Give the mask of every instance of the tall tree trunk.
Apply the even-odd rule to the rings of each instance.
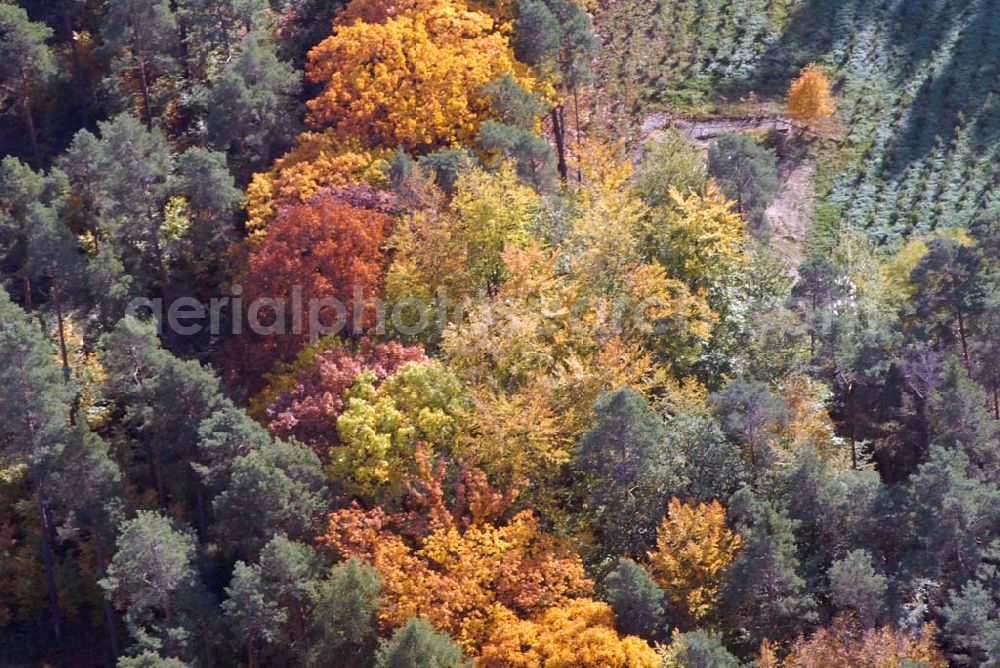
[[[577,152],[577,171],[578,183],[582,183],[582,171],[580,163],[580,145],[581,140],[580,119],[578,92],[578,88],[576,82],[574,81],[572,89],[573,94],[574,108],[575,132],[576,134],[575,141]]]
[[[207,539],[207,519],[206,506],[204,496],[204,488],[200,481],[196,483],[196,504],[198,520],[198,532],[199,542],[204,543]]]
[[[62,618],[59,603],[58,592],[55,579],[54,566],[54,561],[50,536],[50,523],[47,509],[36,486],[35,495],[35,500],[40,522],[40,531],[50,610],[52,619],[54,635],[57,642],[61,643],[63,634]]]
[[[29,312],[33,310],[33,306],[31,282],[30,278],[28,276],[24,276],[22,280],[23,293],[24,305],[24,309]]]
[[[558,170],[562,181],[566,182],[568,173],[566,160],[565,139],[564,129],[561,116],[561,106],[555,106],[551,111],[551,117],[553,128],[553,133],[555,137],[557,147],[558,165]]]
[[[21,101],[22,115],[32,148],[33,162],[36,169],[42,166],[41,152],[38,140],[37,130],[33,118],[30,91],[30,78],[26,70],[22,74],[22,97]]]
[[[64,379],[67,383],[70,379],[70,368],[68,360],[68,354],[65,335],[65,330],[64,319],[61,302],[61,294],[56,281],[53,282],[52,295],[57,317],[57,326]]]
[[[167,503],[165,489],[165,484],[163,476],[161,453],[159,447],[154,450],[154,463],[156,474],[156,481],[158,501],[161,509],[165,514],[167,511]]]
[[[144,117],[148,131],[152,131],[153,125],[153,116],[151,104],[151,98],[147,76],[146,65],[145,60],[140,56],[136,56],[140,80],[140,84],[144,110]]]
[[[967,341],[967,337],[965,328],[964,319],[961,310],[957,309],[956,311],[958,320],[960,340],[965,364],[968,370],[971,368],[970,359]]]
[[[851,446],[852,466],[852,470],[857,470],[858,466],[857,454],[856,445],[856,428],[854,424],[852,424],[851,429],[851,433],[850,442]]]
[[[119,653],[119,644],[117,632],[116,621],[110,600],[107,596],[102,596],[102,606],[109,638],[112,655],[113,660],[117,660]],[[97,561],[99,575],[102,579],[106,574],[106,564],[104,552],[101,546],[100,539],[96,532],[94,532],[94,548]]]

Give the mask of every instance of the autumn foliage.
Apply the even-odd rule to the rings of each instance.
[[[614,627],[615,617],[610,607],[605,603],[583,598],[550,608],[534,620],[509,619],[495,627],[482,651],[478,665],[488,668],[531,668],[538,666],[570,668],[655,668],[661,664],[657,653],[644,641],[634,636],[619,636]]]
[[[948,665],[935,641],[936,627],[932,624],[925,625],[913,634],[889,627],[862,629],[851,617],[838,617],[830,627],[818,629],[809,639],[801,638],[796,642],[789,655],[781,665],[785,668],[853,668],[857,666],[875,666],[889,668],[899,668],[917,663],[936,668],[942,668]]]
[[[362,342],[360,350],[354,354],[344,346],[338,344],[327,350],[310,354],[306,360],[298,360],[288,373],[272,380],[269,387],[271,400],[265,408],[268,430],[282,438],[295,438],[309,446],[321,457],[326,457],[328,451],[336,442],[336,421],[344,409],[344,394],[364,371],[369,371],[379,383],[409,362],[427,361],[421,346],[405,346],[398,343],[374,344],[367,340]]]
[[[799,77],[791,84],[788,94],[788,103],[789,111],[793,119],[809,126],[813,126],[818,122],[832,116],[835,110],[828,77],[815,65],[809,65],[802,70]]]
[[[657,534],[657,547],[648,555],[651,573],[667,593],[672,603],[685,612],[690,621],[698,622],[711,614],[718,604],[719,591],[726,569],[733,560],[742,546],[744,540],[726,526],[726,509],[716,500],[695,505],[683,503],[674,497],[669,503],[667,516],[663,520]]]
[[[395,147],[418,150],[470,142],[490,113],[489,101],[482,89],[486,83],[516,68],[505,37],[497,32],[491,16],[470,10],[456,0],[437,2],[425,0],[381,23],[356,22],[337,28],[334,34],[310,51],[306,74],[309,80],[324,87],[322,92],[309,103],[308,121],[316,127],[331,126],[340,137],[357,137],[370,146]]]
[[[305,203],[322,190],[346,186],[353,183],[381,183],[384,179],[381,169],[387,164],[388,150],[362,149],[356,141],[341,141],[332,130],[300,134],[297,146],[275,162],[269,171],[255,174],[247,188],[246,208],[248,215],[247,228],[255,241],[262,238],[270,222],[283,207]]]
[[[593,585],[585,576],[582,562],[564,542],[544,532],[530,510],[519,513],[505,523],[498,520],[513,498],[491,490],[482,476],[468,470],[460,487],[459,503],[447,508],[440,485],[444,470],[432,466],[426,450],[419,456],[421,473],[409,482],[411,500],[421,512],[390,515],[381,509],[363,510],[356,505],[330,514],[328,532],[319,541],[341,558],[355,557],[370,562],[381,575],[385,600],[378,614],[381,625],[389,629],[401,627],[412,616],[426,617],[437,629],[446,630],[470,652],[476,652],[499,622],[537,616],[550,607],[590,593]]]
[[[242,335],[231,340],[227,351],[230,369],[241,374],[248,387],[259,390],[263,376],[279,362],[291,362],[310,340],[340,325],[344,333],[359,333],[371,320],[372,314],[361,301],[355,314],[355,301],[358,296],[364,301],[374,298],[381,290],[382,246],[389,223],[388,217],[380,213],[356,208],[321,195],[304,204],[289,207],[272,223],[265,241],[250,253],[241,283],[244,287],[243,303],[263,305],[256,314],[261,325],[279,327],[284,322],[284,332],[271,335],[254,334],[247,323]],[[308,306],[310,299],[338,299],[345,309],[339,310],[333,305],[316,302],[318,318],[313,324],[309,322]],[[295,332],[295,303],[300,303],[301,330]],[[267,299],[284,301],[268,305]],[[247,317],[256,315],[248,310]]]

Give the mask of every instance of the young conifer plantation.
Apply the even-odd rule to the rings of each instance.
[[[0,667],[216,668],[1000,668],[1000,0],[0,0]]]

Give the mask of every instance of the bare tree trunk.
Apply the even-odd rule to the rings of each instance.
[[[67,383],[70,378],[70,367],[68,361],[68,354],[65,336],[65,332],[64,319],[61,302],[61,295],[58,287],[58,283],[54,281],[53,284],[52,295],[57,317],[57,326],[63,370],[64,379]]]
[[[577,169],[578,183],[582,183],[582,171],[580,163],[580,143],[581,139],[580,120],[578,93],[578,89],[575,80],[573,86],[574,115],[575,123],[577,158]]]
[[[61,644],[63,633],[62,619],[54,571],[54,560],[50,538],[49,521],[49,516],[36,483],[35,499],[39,517],[42,548],[49,602],[52,619],[55,640]]]
[[[566,160],[565,139],[564,129],[561,116],[561,106],[557,106],[552,108],[551,115],[553,130],[557,146],[558,166],[558,170],[562,181],[565,182],[567,178],[568,172]]]
[[[970,359],[964,322],[964,319],[960,309],[957,312],[960,340],[965,364],[968,370],[970,367]]]

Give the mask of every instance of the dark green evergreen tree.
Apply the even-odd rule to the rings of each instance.
[[[300,74],[288,64],[277,57],[275,44],[263,33],[252,33],[243,38],[243,46],[238,56],[229,61],[220,77],[212,83],[205,100],[208,137],[210,144],[229,155],[229,163],[241,184],[247,183],[253,172],[262,170],[283,150],[290,146],[298,127],[295,120],[299,113],[296,97],[301,86]]]
[[[381,602],[381,582],[376,570],[372,566],[354,559],[334,566],[328,579],[321,582],[315,591],[315,603],[310,626],[310,647],[308,663],[313,666],[323,666],[338,663],[346,668],[360,668],[372,665],[376,646],[376,614]]]
[[[170,0],[121,0],[109,4],[101,25],[101,35],[112,64],[112,72],[117,81],[110,84],[122,100],[124,108],[130,108],[132,104],[131,95],[128,90],[129,84],[134,81],[138,89],[138,97],[147,131],[152,131],[154,120],[162,110],[155,86],[160,77],[174,73],[178,68],[176,58],[179,46],[177,21]]]
[[[941,612],[945,620],[944,629],[948,636],[956,645],[951,658],[959,665],[976,665],[985,668],[995,668],[1000,665],[1000,541],[994,541],[983,556],[973,578],[958,591],[953,593]]]
[[[33,101],[36,90],[56,73],[56,63],[47,42],[53,35],[52,29],[43,23],[30,21],[26,11],[16,4],[0,4],[0,100],[5,108],[16,109],[24,124],[29,140],[35,167],[41,166],[42,156],[37,129],[34,118]]]
[[[667,595],[647,571],[630,559],[622,558],[615,569],[606,576],[603,584],[605,600],[610,604],[616,615],[616,625],[619,632],[626,635],[635,635],[650,641],[663,641],[667,636],[666,611],[664,605]]]
[[[876,570],[871,554],[865,550],[857,549],[849,552],[841,559],[833,563],[829,571],[830,591],[830,599],[836,609],[853,612],[857,620],[867,627],[872,627],[881,622],[885,613],[888,579]]]
[[[770,466],[773,455],[772,449],[775,435],[789,420],[789,409],[783,400],[772,393],[766,384],[750,379],[739,378],[730,382],[725,388],[710,396],[710,403],[723,431],[730,440],[741,448],[749,462],[753,473],[756,477]]]
[[[701,630],[684,633],[672,642],[681,644],[679,648],[672,656],[673,664],[679,668],[739,668],[740,664],[739,660],[729,652],[723,644],[720,634],[711,631]]]
[[[458,668],[473,665],[463,659],[461,649],[446,634],[437,632],[433,628],[427,621],[421,618],[413,618],[404,626],[395,632],[390,640],[384,643],[378,653],[375,664],[376,668]]]
[[[245,558],[252,558],[276,532],[294,539],[305,539],[313,536],[327,508],[325,497],[326,484],[320,460],[310,448],[296,442],[275,441],[264,447],[253,450],[233,462],[228,485],[213,501],[216,534],[228,552],[232,551]]]
[[[5,468],[22,467],[28,482],[41,533],[42,560],[44,564],[49,607],[55,639],[62,640],[63,622],[55,576],[55,561],[52,542],[54,531],[52,508],[54,478],[70,435],[69,427],[74,388],[66,381],[54,354],[36,323],[9,299],[6,291],[0,289],[0,398],[0,442],[5,446],[0,454]]]
[[[211,663],[208,652],[199,652],[204,642],[208,648],[212,641],[212,625],[208,622],[216,612],[209,604],[195,565],[195,538],[191,532],[156,512],[140,511],[135,518],[122,522],[117,539],[117,551],[101,584],[115,604],[124,611],[126,624],[139,651],[152,650],[184,660],[190,660],[200,654]]]
[[[753,652],[765,638],[782,642],[792,640],[816,620],[815,602],[806,592],[806,583],[798,573],[799,565],[795,535],[797,524],[771,502],[756,496],[745,487],[730,499],[728,509],[733,524],[745,541],[744,547],[729,569],[723,591],[723,600],[735,626],[746,634],[747,648]]]
[[[737,202],[739,210],[753,233],[760,239],[765,240],[769,237],[769,225],[765,211],[767,207],[780,190],[781,183],[778,177],[777,160],[774,152],[759,145],[751,136],[727,134],[722,136],[709,148],[708,161],[708,173],[716,180],[725,196]]]
[[[609,555],[643,556],[655,543],[657,526],[665,513],[667,503],[673,494],[682,489],[685,481],[680,478],[681,456],[667,447],[667,433],[662,420],[648,405],[645,398],[631,389],[623,388],[602,396],[595,405],[596,418],[593,427],[582,437],[573,462],[585,494],[586,512],[592,516],[604,550]]]
[[[518,3],[514,35],[514,49],[518,59],[534,68],[544,77],[556,83],[559,90],[573,101],[576,136],[580,136],[579,91],[593,80],[591,62],[599,44],[593,28],[592,19],[583,7],[567,0],[525,0]],[[557,168],[564,181],[568,176],[565,112],[561,103],[550,111],[557,148]]]

